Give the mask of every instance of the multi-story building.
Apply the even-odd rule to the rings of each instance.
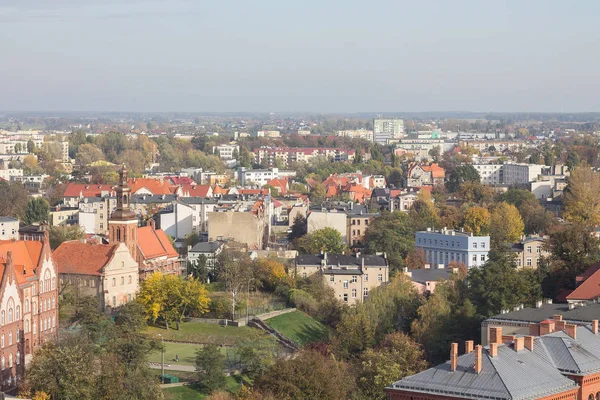
[[[64,207],[58,206],[50,209],[50,226],[56,226],[77,225],[79,222],[79,207]]]
[[[220,159],[225,160],[231,160],[235,158],[234,155],[237,154],[239,155],[239,145],[224,144],[219,145],[212,148],[212,153],[218,155]]]
[[[404,121],[401,119],[391,119],[375,118],[373,122],[373,142],[385,145],[400,140],[404,135]]]
[[[530,268],[537,269],[540,263],[542,257],[549,257],[550,253],[545,248],[545,238],[541,237],[528,237],[517,243],[512,244],[509,249],[515,257],[515,261],[518,268]]]
[[[443,184],[445,179],[445,170],[436,163],[427,164],[412,163],[408,169],[403,179],[406,187],[414,187],[431,186]]]
[[[353,212],[353,210],[347,211],[347,234],[346,232],[347,243],[352,246],[356,246],[362,244],[364,240],[365,233],[369,226],[372,222],[374,218],[380,214],[370,213],[363,213],[362,209],[358,212]]]
[[[357,130],[341,130],[336,132],[337,136],[343,137],[363,139],[372,142],[373,140],[373,130],[359,129]]]
[[[6,168],[4,169],[0,169],[0,178],[9,182],[14,181],[20,179],[22,179],[23,175],[23,170],[21,169],[10,168]]]
[[[224,242],[214,241],[216,242],[200,242],[195,245],[188,250],[188,254],[187,259],[188,263],[193,263],[197,262],[200,257],[204,255],[206,262],[206,266],[212,269],[215,265],[217,257],[222,251],[224,247]]]
[[[78,223],[87,234],[106,234],[109,225],[108,222],[110,214],[117,208],[117,201],[116,197],[106,197],[87,197],[78,203],[79,212],[78,217]]]
[[[283,148],[261,147],[255,151],[256,164],[265,164],[271,167],[279,164],[288,166],[296,162],[309,162],[316,157],[324,157],[336,161],[352,161],[355,156],[355,150],[350,149],[332,148]]]
[[[329,227],[337,230],[340,234],[344,243],[347,243],[347,214],[343,211],[322,209],[320,210],[311,210],[307,218],[307,233],[310,234],[318,230]]]
[[[19,239],[19,219],[10,217],[0,217],[0,240],[6,240]]]
[[[481,266],[488,260],[488,252],[490,248],[490,236],[475,236],[471,233],[448,229],[436,230],[432,230],[428,227],[427,231],[422,231],[416,232],[416,248],[420,248],[424,251],[427,262],[433,266],[437,266],[441,264],[446,267],[453,262],[461,263],[465,265],[469,268]]]
[[[598,331],[598,319],[591,320],[591,324],[579,325],[565,323],[560,314],[553,319],[543,320],[537,326],[538,335],[529,333],[525,336],[507,335],[501,326],[490,329],[489,345],[484,348],[480,345],[475,346],[472,340],[465,342],[465,354],[458,355],[458,343],[452,343],[449,361],[414,375],[401,379],[385,389],[388,400],[397,400],[494,399],[585,400],[594,400],[600,397],[600,335]]]
[[[277,168],[265,169],[248,169],[244,167],[239,168],[237,173],[238,175],[237,179],[242,186],[246,186],[252,184],[260,186],[263,186],[273,179],[285,179],[297,176],[296,175],[296,171],[290,170],[281,170]]]
[[[56,339],[58,335],[58,271],[51,252],[48,232],[46,228],[41,241],[31,241],[15,240],[0,242],[0,268],[2,275],[0,282],[0,366],[1,372],[0,389],[4,392],[14,389],[21,381],[24,375],[26,366],[30,361],[35,350],[46,341]]]
[[[546,167],[542,165],[534,164],[525,164],[507,163],[503,165],[503,183],[506,185],[525,185],[536,180],[541,175]]]
[[[388,262],[386,256],[368,255],[345,255],[324,253],[317,255],[298,255],[295,260],[295,276],[304,278],[317,273],[322,275],[324,282],[334,289],[336,298],[347,304],[352,305],[367,298],[371,290],[385,284],[389,281]]]
[[[481,183],[491,185],[499,185],[504,183],[503,174],[504,170],[503,168],[503,164],[471,164],[479,174]]]

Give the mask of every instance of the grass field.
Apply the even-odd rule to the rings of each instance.
[[[234,345],[240,339],[248,336],[249,332],[253,328],[245,327],[241,327],[223,326],[215,324],[209,324],[194,322],[181,323],[180,330],[172,329],[167,330],[163,327],[155,326],[150,326],[146,329],[146,333],[155,339],[159,338],[158,334],[162,335],[165,340],[182,341],[204,344],[215,344]]]
[[[326,326],[301,311],[294,311],[294,312],[283,314],[266,320],[265,323],[278,331],[283,335],[292,340],[300,346],[306,344],[328,339],[329,330]]]
[[[202,388],[194,385],[187,386],[182,386],[163,389],[163,393],[165,397],[165,400],[186,400],[209,399],[210,397],[206,394]],[[232,393],[234,393],[239,390],[243,377],[239,375],[229,376],[226,379],[226,383],[223,389]]]
[[[177,365],[194,366],[195,362],[196,350],[200,349],[203,346],[191,344],[182,343],[164,342],[165,350],[165,364]],[[152,353],[149,358],[149,362],[161,362],[161,351],[159,350]],[[235,358],[235,349],[225,347],[220,349],[224,354],[230,358]],[[179,358],[179,362],[174,361],[176,354]]]

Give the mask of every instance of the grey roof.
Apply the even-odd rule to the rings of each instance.
[[[337,269],[329,268],[323,270],[323,274],[326,275],[361,275],[363,274],[362,270],[357,268],[347,269]]]
[[[571,321],[590,322],[596,319],[600,319],[600,303],[589,303],[589,304],[569,310],[568,304],[544,304],[539,308],[524,308],[518,311],[514,311],[493,316],[488,320],[502,320],[511,321],[532,322],[537,323],[546,319],[552,318],[556,314],[562,314],[564,321]]]
[[[213,242],[200,242],[193,246],[189,251],[190,252],[207,253],[212,253],[219,249],[223,244],[222,242],[215,241]]]
[[[16,218],[14,218],[6,216],[0,216],[0,222],[17,222],[20,221]]]
[[[426,282],[446,280],[450,279],[453,274],[452,270],[448,269],[410,269],[407,271],[411,273],[411,281],[420,283],[425,284]]]
[[[358,257],[353,255],[331,254],[320,254],[316,255],[300,254],[296,257],[296,265],[321,266],[321,262],[326,255],[327,259],[325,264],[329,266],[334,266],[338,265],[343,266],[353,266],[358,267],[362,266],[362,259],[364,259],[365,266],[372,267],[387,267],[387,261],[384,257],[373,255],[359,255]]]
[[[188,204],[217,204],[217,201],[212,199],[208,199],[201,197],[183,197],[179,198],[180,202]]]
[[[489,354],[489,347],[482,348],[482,370],[478,375],[474,370],[475,351],[470,353],[459,356],[456,371],[450,371],[450,361],[417,374],[405,378],[391,385],[390,389],[407,390],[412,392],[427,393],[472,399],[499,399],[514,400],[539,398],[577,388],[575,382],[561,374],[549,360],[548,355],[545,348],[536,342],[532,351],[525,349],[518,352],[510,345],[498,345],[498,356],[492,358]]]
[[[131,203],[135,204],[138,203],[138,204],[143,203],[147,204],[156,203],[169,203],[175,201],[177,198],[177,196],[173,194],[169,194],[167,195],[133,195],[131,198]]]
[[[546,349],[549,355],[557,368],[566,373],[585,374],[600,372],[600,335],[595,335],[592,331],[590,325],[578,326],[576,329],[576,339],[572,338],[563,331],[559,331],[549,334],[543,336],[539,339]]]

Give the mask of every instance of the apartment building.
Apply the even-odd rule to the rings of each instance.
[[[503,183],[506,185],[524,185],[534,181],[541,175],[546,167],[542,165],[534,164],[527,164],[507,163],[503,165]]]
[[[504,170],[503,168],[503,164],[471,164],[479,174],[481,181],[481,183],[491,185],[499,185],[504,183],[503,174]]]
[[[15,239],[15,240],[19,239],[19,219],[10,217],[0,216],[0,240],[10,240]]]
[[[518,268],[530,268],[537,269],[540,263],[542,257],[549,257],[550,253],[545,248],[545,238],[541,237],[529,237],[524,239],[517,243],[511,244],[509,249],[515,257],[515,261]]]
[[[343,130],[337,131],[336,135],[341,137],[356,138],[367,140],[371,142],[373,141],[373,131],[371,130],[359,129],[355,130]]]
[[[296,162],[309,162],[316,157],[324,157],[336,161],[344,160],[345,161],[352,161],[355,156],[355,150],[350,149],[332,148],[282,148],[262,147],[256,150],[255,149],[256,164],[265,164],[271,167],[277,165],[283,165],[288,166]]]
[[[50,226],[62,226],[77,225],[79,220],[79,207],[64,207],[58,206],[50,208]]]
[[[212,150],[213,154],[217,155],[220,159],[225,160],[231,160],[235,158],[234,155],[237,154],[239,155],[239,146],[230,144],[222,144],[217,146],[213,146]]]
[[[400,140],[404,135],[404,121],[401,119],[393,119],[375,118],[373,121],[373,142],[384,145]]]
[[[470,233],[449,229],[433,230],[428,227],[427,231],[420,231],[415,233],[416,247],[423,250],[427,261],[430,265],[435,266],[442,265],[446,268],[452,261],[464,264],[469,268],[481,266],[488,260],[488,254],[490,247],[490,236],[474,236]]]
[[[241,186],[246,186],[252,184],[260,186],[263,186],[273,179],[286,179],[296,177],[296,171],[290,170],[281,170],[275,167],[268,169],[250,169],[242,167],[237,170],[237,179]]]

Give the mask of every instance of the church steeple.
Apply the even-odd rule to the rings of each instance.
[[[130,207],[130,198],[131,190],[128,185],[127,178],[127,171],[124,165],[119,172],[119,183],[115,190],[116,194],[117,206],[109,221],[109,240],[111,244],[124,243],[128,247],[133,258],[136,259],[137,249],[137,225],[138,219],[134,211]]]

